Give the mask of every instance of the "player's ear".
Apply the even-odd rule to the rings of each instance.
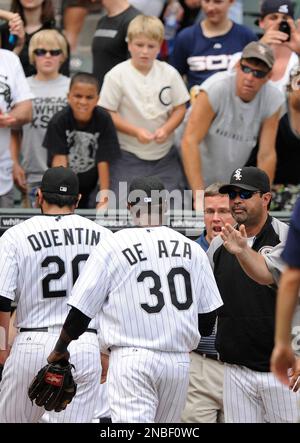
[[[42,192],[40,188],[38,188],[36,194],[36,202],[35,206],[40,209],[43,202],[44,201]]]
[[[75,209],[78,208],[79,202],[81,200],[82,196],[82,194],[78,194],[78,198],[76,204],[75,205]]]

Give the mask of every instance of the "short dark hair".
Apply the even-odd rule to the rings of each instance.
[[[92,74],[87,72],[79,71],[72,76],[69,89],[70,91],[73,86],[73,85],[80,82],[80,83],[84,83],[88,84],[93,85],[96,87],[98,95],[100,92],[100,85],[98,79]]]
[[[78,200],[78,196],[66,195],[62,195],[53,193],[43,192],[43,196],[46,202],[50,204],[55,205],[61,208],[65,206],[71,207],[76,205],[76,204]]]

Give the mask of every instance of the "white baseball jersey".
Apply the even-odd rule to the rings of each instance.
[[[198,245],[180,234],[167,227],[128,228],[115,233],[112,241],[101,243],[101,248],[95,248],[73,290],[69,303],[90,317],[94,317],[100,310],[100,337],[102,348],[111,350],[110,363],[108,378],[108,398],[113,422],[178,422],[184,405],[188,385],[189,369],[189,352],[197,346],[200,336],[198,329],[198,313],[207,313],[221,306],[222,302],[206,255]]]
[[[46,215],[37,215],[6,231],[0,240],[0,295],[17,302],[16,327],[21,328],[48,328],[47,331],[32,330],[19,332],[15,340],[10,354],[4,366],[3,377],[0,387],[0,422],[37,422],[45,412],[44,408],[39,407],[30,401],[27,393],[28,387],[34,376],[46,363],[47,358],[54,346],[69,310],[67,303],[71,290],[91,251],[101,240],[114,236],[110,231],[78,215],[71,214],[58,216]],[[78,385],[76,396],[66,410],[60,413],[49,412],[48,422],[91,422],[98,397],[99,378],[101,373],[99,343],[95,330],[99,328],[99,322],[96,318],[88,326],[95,331],[85,333],[69,347],[71,363],[75,366],[74,378]]]
[[[6,231],[0,240],[0,267],[1,271],[0,288],[1,295],[15,301],[18,306],[16,318],[16,326],[21,328],[48,327],[63,324],[69,310],[67,301],[74,283],[77,278],[91,251],[102,239],[113,235],[110,231],[83,217],[74,214],[62,216],[37,215]],[[91,322],[90,327],[97,328],[97,324]]]
[[[198,322],[198,313],[207,313],[221,306],[222,302],[206,255],[198,245],[182,235],[167,227],[150,227],[148,228],[132,228],[117,232],[109,242],[104,242],[93,251],[82,274],[73,289],[70,304],[92,318],[102,309],[100,316],[102,347],[107,348],[114,346],[133,346],[162,351],[188,352],[196,348],[199,341]]]

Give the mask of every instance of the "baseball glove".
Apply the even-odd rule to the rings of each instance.
[[[31,383],[28,389],[28,394],[31,401],[35,400],[36,406],[43,406],[48,411],[52,411],[59,412],[65,409],[67,405],[71,402],[76,393],[77,385],[74,380],[71,371],[74,366],[70,364],[67,360],[63,359],[59,361],[45,366],[40,370]]]

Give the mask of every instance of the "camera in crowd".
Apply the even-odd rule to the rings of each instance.
[[[288,36],[287,42],[288,41],[290,40],[291,29],[289,24],[286,20],[282,20],[279,25],[279,26],[278,30],[282,32],[287,34]]]

